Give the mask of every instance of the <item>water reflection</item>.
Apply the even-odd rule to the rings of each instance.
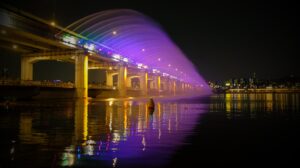
[[[75,137],[76,141],[80,141],[80,140],[84,141],[87,140],[88,130],[88,100],[86,99],[78,99],[77,101],[76,99],[75,112],[75,125],[74,123],[75,129]]]
[[[63,154],[62,152],[61,161],[60,165],[63,166],[70,166],[74,165],[75,160],[74,147],[72,146],[67,147],[65,148]]]
[[[12,140],[11,142],[10,153],[10,157],[11,161],[13,161],[15,156],[15,140]]]
[[[6,162],[0,163],[0,167],[21,167],[26,164],[32,167],[63,167],[67,166],[84,167],[164,167],[178,148],[184,144],[184,138],[195,133],[193,129],[197,123],[201,113],[207,112],[223,114],[231,121],[245,119],[267,121],[264,119],[281,120],[292,120],[299,117],[299,94],[278,94],[223,94],[213,95],[209,104],[205,104],[200,100],[173,101],[161,100],[155,100],[155,110],[152,114],[147,106],[148,100],[127,99],[123,100],[112,99],[102,100],[57,100],[17,102],[12,107],[0,106],[1,115],[0,120],[0,130],[4,136],[0,139],[2,152],[0,158]],[[198,131],[199,136],[203,135]]]
[[[244,118],[251,118],[253,119],[263,117],[268,117],[268,113],[277,113],[281,116],[288,115],[300,115],[297,113],[299,110],[299,94],[297,93],[292,94],[282,93],[269,93],[257,94],[253,93],[251,94],[233,93],[235,94],[229,93],[224,94],[218,94],[211,97],[213,103],[210,104],[210,112],[219,112],[226,111],[227,119]],[[285,114],[289,112],[291,114]]]
[[[92,167],[148,167],[164,167],[177,148],[184,144],[184,139],[189,135],[194,134],[193,129],[199,120],[200,114],[208,111],[212,113],[219,112],[224,113],[229,120],[242,119],[258,120],[271,118],[272,119],[291,120],[299,117],[299,94],[220,94],[212,96],[209,104],[205,104],[200,100],[175,101],[155,100],[155,110],[152,114],[147,106],[148,100],[127,99],[123,100],[113,99],[101,100],[78,100],[74,101],[66,100],[57,100],[17,102],[14,106],[0,106],[1,115],[0,120],[0,129],[4,136],[0,139],[2,151],[1,160],[7,160],[0,167],[22,167],[22,165],[30,165],[34,167],[55,167],[59,166]]]
[[[74,129],[75,140],[67,146],[61,156],[60,166],[69,166],[74,165],[87,166],[91,166],[96,162],[100,161],[102,165],[107,166],[110,161],[111,165],[108,167],[114,167],[120,164],[136,164],[147,165],[149,161],[148,157],[156,158],[154,164],[152,160],[150,164],[159,165],[165,163],[178,144],[182,143],[183,138],[192,132],[192,128],[195,126],[198,114],[205,111],[205,105],[201,104],[187,104],[165,101],[157,101],[154,113],[149,110],[147,101],[143,100],[134,101],[132,100],[123,100],[109,99],[105,101],[97,101],[77,100],[74,106]],[[134,158],[144,158],[144,160],[136,160],[132,163]],[[168,150],[161,150],[163,148]]]

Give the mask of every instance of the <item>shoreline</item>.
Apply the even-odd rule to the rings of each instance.
[[[216,91],[213,91],[213,93],[300,93],[300,89],[290,89],[282,88],[278,88],[268,89],[260,88],[258,89],[232,89]]]

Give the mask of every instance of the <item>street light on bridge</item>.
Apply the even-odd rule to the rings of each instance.
[[[52,22],[51,20],[50,25],[55,26],[56,24],[53,20]]]

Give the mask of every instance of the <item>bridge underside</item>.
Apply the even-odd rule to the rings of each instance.
[[[38,19],[28,20],[28,17],[13,15],[10,19],[14,21],[6,24],[2,23],[0,25],[1,34],[0,39],[0,47],[21,54],[21,72],[20,81],[11,81],[3,80],[1,86],[26,88],[27,87],[39,88],[40,91],[46,91],[50,89],[54,93],[58,91],[66,90],[72,97],[83,98],[100,96],[101,97],[119,97],[142,96],[167,95],[174,95],[191,93],[202,89],[181,81],[151,71],[146,69],[141,69],[136,66],[112,59],[95,52],[92,52],[84,48],[67,44],[54,37],[55,33],[67,30],[54,26],[54,27]],[[33,81],[33,74],[34,72],[33,65],[38,62],[43,61],[54,61],[71,62],[75,67],[75,79],[74,83],[61,83],[61,85],[56,83],[44,83],[40,81]],[[105,71],[105,84],[89,84],[88,73],[90,69],[97,69]]]
[[[75,93],[72,97],[83,98],[87,98],[90,94],[90,97],[121,97],[144,96],[167,95],[176,95],[186,93],[196,89],[183,82],[172,79],[153,73],[123,64],[116,62],[110,61],[100,58],[96,55],[79,49],[67,49],[63,50],[49,51],[34,53],[23,54],[21,60],[21,83],[25,83],[33,80],[33,64],[40,61],[51,60],[56,60],[74,63],[75,67],[75,81],[72,88],[75,88]],[[89,84],[88,81],[88,69],[98,69],[106,72],[106,81],[105,85]]]

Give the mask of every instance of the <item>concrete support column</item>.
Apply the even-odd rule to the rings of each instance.
[[[184,90],[185,92],[189,91],[188,86],[188,84],[186,83],[184,83]]]
[[[184,83],[182,82],[180,82],[180,91],[183,92],[184,92]]]
[[[27,57],[22,57],[21,60],[21,80],[33,80],[33,64],[31,60],[31,58]]]
[[[187,84],[187,88],[189,92],[191,91],[191,87],[190,84]]]
[[[158,77],[159,76],[153,76],[152,85],[152,89],[158,90],[157,89],[157,87],[158,83],[157,85],[158,81],[157,83]]]
[[[165,78],[161,78],[161,83],[160,81],[161,84],[160,85],[161,89],[165,92],[165,91],[169,91],[168,90],[167,82]]]
[[[118,84],[119,96],[123,97],[126,96],[126,87],[127,71],[127,67],[125,66],[121,66],[119,67],[118,80]]]
[[[79,98],[87,98],[88,96],[88,56],[86,55],[77,55],[75,61],[75,79],[76,97]]]
[[[140,88],[142,91],[142,95],[147,95],[148,91],[148,73],[147,72],[143,72],[140,78]]]
[[[149,88],[152,89],[150,90],[155,89],[153,77],[152,79],[149,83]]]
[[[111,86],[112,88],[113,84],[113,80],[114,72],[112,71],[106,71],[106,86]]]
[[[173,91],[173,80],[172,79],[168,79],[167,82],[168,90],[171,94]]]
[[[126,86],[129,88],[132,88],[132,78],[127,78],[127,82],[126,80],[127,84]]]
[[[161,87],[161,77],[159,75],[157,78],[157,87],[158,93],[160,93]]]
[[[153,79],[153,85],[154,89],[156,89],[158,93],[159,93],[159,92],[161,89],[161,77],[159,76],[154,76]]]
[[[177,90],[176,83],[176,81],[174,79],[172,82],[172,91],[173,95],[175,95]]]
[[[188,84],[186,83],[185,82],[184,87],[185,92],[188,92],[189,90],[188,88]]]

